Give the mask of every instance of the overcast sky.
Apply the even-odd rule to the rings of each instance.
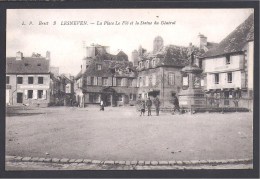
[[[110,46],[110,53],[115,54],[121,49],[131,58],[131,52],[141,46],[149,51],[152,51],[153,39],[159,35],[164,39],[164,45],[174,44],[175,45],[188,46],[191,41],[194,45],[198,43],[198,34],[201,33],[208,37],[208,41],[213,42],[219,42],[247,18],[253,11],[250,9],[116,9],[80,9],[68,10],[58,9],[54,10],[38,9],[13,9],[7,11],[7,47],[6,52],[8,57],[15,56],[17,51],[23,52],[25,56],[30,56],[34,52],[39,53],[45,56],[47,50],[51,52],[51,65],[60,67],[60,73],[70,73],[75,76],[80,70],[81,61],[87,53],[83,47],[83,40],[87,46],[93,43]],[[117,21],[121,23],[124,21],[133,22],[133,25],[97,25],[97,21],[103,22],[108,21],[113,22]],[[87,21],[89,25],[61,25],[62,21]],[[135,25],[135,21],[149,21],[153,23],[157,21],[159,25]],[[160,21],[175,22],[175,24],[169,25],[162,25]],[[48,25],[38,25],[39,21],[48,22]],[[30,21],[34,24],[29,26]],[[56,21],[56,25],[52,24]]]

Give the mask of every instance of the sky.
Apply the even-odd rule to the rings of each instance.
[[[82,60],[86,55],[86,51],[85,47],[93,43],[103,45],[110,46],[110,54],[116,54],[121,50],[125,52],[131,61],[131,52],[141,46],[149,51],[152,51],[154,38],[159,35],[164,39],[164,45],[174,45],[187,46],[191,43],[197,46],[198,42],[198,34],[200,33],[206,36],[209,42],[219,42],[224,38],[246,19],[253,11],[252,9],[9,9],[7,12],[7,24],[6,35],[7,39],[6,50],[7,57],[12,57],[16,56],[16,52],[21,51],[25,57],[30,56],[34,52],[45,56],[47,51],[51,51],[51,66],[59,67],[61,73],[68,73],[75,75],[80,71],[80,67]],[[87,25],[63,25],[69,21],[87,21]],[[140,23],[143,22],[151,22],[151,25]],[[169,22],[172,24],[166,24],[161,22]],[[123,21],[129,24],[123,23]]]

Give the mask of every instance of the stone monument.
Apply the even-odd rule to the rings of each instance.
[[[194,50],[194,46],[190,43],[188,56],[189,60],[189,65],[188,65],[181,69],[182,75],[182,88],[179,94],[179,101],[180,107],[186,109],[191,112],[193,112],[206,106],[206,101],[204,97],[204,93],[201,86],[201,74],[203,70],[196,65],[194,63],[194,55],[195,51]]]

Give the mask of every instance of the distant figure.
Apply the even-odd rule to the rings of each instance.
[[[147,108],[148,112],[148,116],[151,116],[151,110],[152,102],[149,96],[148,99],[146,103]]]
[[[145,102],[143,100],[140,105],[140,109],[141,113],[140,116],[144,115],[142,116],[144,116],[145,110]]]
[[[102,99],[100,102],[100,111],[104,111],[104,103]]]
[[[156,115],[159,116],[160,102],[160,101],[157,96],[154,100],[154,103],[156,111]]]
[[[175,94],[173,96],[173,102],[174,108],[173,113],[174,115],[176,111],[180,112],[179,101]]]

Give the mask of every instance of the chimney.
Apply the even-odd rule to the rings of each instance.
[[[199,36],[199,48],[202,49],[206,46],[207,46],[207,37],[202,34],[199,33],[198,38]]]
[[[46,51],[46,60],[50,60],[50,51]]]
[[[23,53],[19,51],[16,53],[16,60],[22,60],[23,56]]]

